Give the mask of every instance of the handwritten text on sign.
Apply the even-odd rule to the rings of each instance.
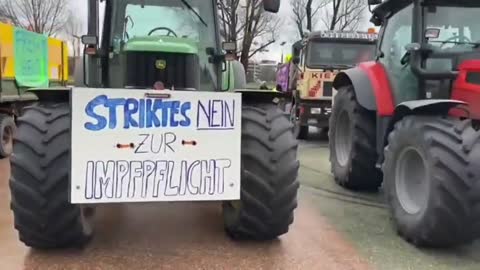
[[[144,90],[106,89],[92,89],[74,88],[72,92],[72,170],[71,199],[73,203],[170,201],[223,200],[234,200],[240,198],[240,154],[241,132],[241,94],[224,94],[201,92],[167,92],[172,96],[166,99],[146,98]]]

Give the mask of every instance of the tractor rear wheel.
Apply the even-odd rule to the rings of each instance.
[[[343,187],[354,190],[375,190],[380,187],[382,180],[382,171],[376,168],[376,164],[378,157],[376,150],[375,114],[365,109],[358,103],[352,86],[339,88],[335,98],[329,125],[329,142],[331,169],[336,182]]]
[[[242,124],[242,159],[241,200],[223,203],[223,213],[226,233],[234,239],[242,239],[265,240],[272,239],[288,232],[290,226],[294,218],[294,210],[297,206],[297,193],[300,184],[297,179],[299,167],[297,156],[298,143],[293,136],[291,123],[282,111],[274,104],[261,104],[253,106],[248,106],[243,107]]]
[[[49,103],[39,103],[25,109],[24,114],[18,118],[18,132],[16,133],[13,154],[11,158],[12,172],[10,181],[11,197],[11,206],[14,216],[15,227],[18,231],[20,240],[28,246],[35,248],[54,248],[75,246],[85,244],[93,234],[92,218],[94,209],[69,204],[70,144],[70,111],[68,103],[57,104]]]
[[[479,203],[472,198],[474,186],[478,184],[478,168],[480,152],[480,132],[474,129],[470,120],[461,120],[436,116],[408,116],[396,124],[394,130],[390,133],[385,153],[385,161],[383,166],[385,189],[392,215],[398,232],[403,238],[417,246],[432,247],[447,247],[467,243],[473,241],[475,228],[478,224],[478,215],[474,215],[474,203]]]

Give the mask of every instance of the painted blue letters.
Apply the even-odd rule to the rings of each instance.
[[[157,99],[114,98],[114,99],[109,98],[105,95],[100,95],[91,100],[85,107],[85,114],[94,120],[85,123],[84,126],[87,130],[94,131],[100,131],[106,128],[113,129],[117,128],[117,122],[121,119],[119,124],[123,129],[140,128],[138,129],[165,127],[189,127],[192,123],[189,115],[192,107],[190,102],[183,102],[176,100],[170,100],[168,101]],[[103,111],[95,110],[101,108],[105,109]]]
[[[108,100],[107,96],[103,95],[97,97],[88,103],[85,109],[85,113],[89,116],[97,120],[97,124],[94,124],[90,122],[85,123],[85,128],[89,130],[96,131],[100,130],[105,128],[107,124],[107,119],[104,117],[99,115],[94,112],[95,108],[96,107],[100,105],[104,105],[107,100]]]

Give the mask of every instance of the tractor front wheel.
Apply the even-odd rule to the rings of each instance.
[[[480,132],[474,129],[470,120],[460,120],[435,116],[408,116],[396,124],[389,137],[388,144],[385,151],[385,161],[383,166],[385,189],[392,215],[399,234],[408,241],[417,246],[434,247],[447,247],[467,243],[473,240],[475,227],[477,226],[474,208],[473,188],[478,182],[478,168],[480,153]]]
[[[300,184],[297,179],[299,167],[297,156],[298,143],[292,134],[292,126],[285,114],[273,104],[260,104],[243,108],[242,123],[242,159],[241,200],[223,203],[223,213],[226,232],[234,239],[270,240],[288,232],[290,226],[294,218],[294,210],[297,206],[297,192]]]
[[[70,150],[70,110],[68,104],[39,103],[25,109],[24,114],[18,118],[18,131],[14,139],[13,154],[11,158],[12,172],[10,181],[11,197],[11,206],[14,216],[14,224],[19,233],[20,240],[28,246],[35,248],[53,248],[77,246],[84,244],[89,240],[93,232],[93,209],[70,204],[69,200]]]
[[[335,98],[329,125],[329,139],[330,159],[332,171],[336,182],[340,185],[346,188],[356,190],[375,190],[380,187],[382,180],[382,175],[380,170],[376,168],[376,164],[378,157],[376,150],[375,114],[365,109],[358,103],[352,86],[340,88]]]

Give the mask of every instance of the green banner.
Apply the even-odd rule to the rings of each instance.
[[[15,76],[18,85],[24,87],[49,87],[48,61],[48,39],[46,36],[24,30],[23,29],[15,28],[14,42]]]

